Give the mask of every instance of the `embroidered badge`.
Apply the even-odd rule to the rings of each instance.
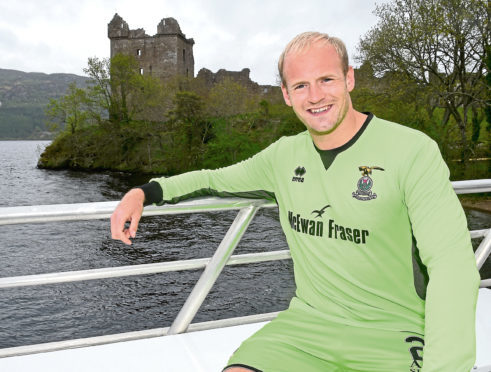
[[[358,180],[357,185],[357,191],[353,192],[352,195],[355,198],[363,201],[375,199],[377,198],[377,194],[371,191],[373,184],[373,179],[368,175],[372,174],[372,170],[380,170],[384,171],[384,169],[380,167],[376,166],[369,167],[367,166],[359,166],[359,169],[362,173],[362,177]]]

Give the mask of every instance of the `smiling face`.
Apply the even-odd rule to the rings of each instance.
[[[330,134],[342,123],[348,111],[353,109],[349,93],[354,89],[354,73],[352,67],[349,67],[347,74],[343,73],[341,59],[332,45],[317,41],[302,51],[288,53],[285,57],[283,68],[283,74],[286,85],[282,85],[282,91],[286,104],[292,107],[299,119],[304,123],[311,134],[316,136]]]

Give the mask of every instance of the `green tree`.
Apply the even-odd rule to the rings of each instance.
[[[70,83],[67,94],[59,99],[51,99],[45,110],[47,118],[47,127],[52,131],[59,131],[66,130],[73,134],[77,130],[89,124],[89,116],[86,111],[87,103],[86,91],[77,87],[75,83]]]
[[[88,89],[89,105],[91,114],[100,121],[104,120],[104,114],[105,112],[110,122],[119,124],[128,122],[132,120],[139,119],[152,109],[158,106],[161,89],[159,81],[151,76],[140,74],[136,59],[132,56],[118,54],[111,59],[88,58],[88,66],[84,71],[91,79],[91,83]]]
[[[438,119],[444,128],[452,117],[459,130],[461,150],[461,160],[466,161],[469,157],[472,146],[469,142],[469,133],[482,121],[487,92],[484,77],[486,70],[484,55],[490,41],[489,17],[491,12],[487,0],[395,0],[389,3],[376,6],[375,14],[379,17],[377,25],[373,28],[360,40],[358,61],[369,61],[375,73],[379,77],[391,72],[404,74],[406,78],[420,88],[419,101],[426,106],[428,115],[433,120]],[[471,140],[477,140],[475,130]]]
[[[171,128],[172,138],[172,147],[177,148],[181,148],[181,155],[182,159],[190,164],[197,164],[204,151],[204,145],[209,139],[211,125],[204,115],[204,105],[200,96],[193,92],[187,91],[178,91],[174,97],[174,109],[169,112],[170,117],[169,124]]]
[[[97,121],[100,125],[108,116],[110,120],[117,116],[112,113],[110,80],[109,66],[110,59],[99,59],[94,57],[88,59],[87,67],[82,71],[90,77],[90,82],[87,89],[88,103],[90,113]]]
[[[491,46],[488,46],[488,47],[486,51],[486,58],[487,72],[486,76],[487,86],[488,92],[491,91]],[[489,94],[488,93],[488,98],[486,104],[486,108],[485,112],[486,112],[487,127],[486,129],[491,132],[491,99]]]
[[[420,130],[437,139],[442,153],[445,158],[449,157],[455,142],[456,134],[455,128],[448,125],[448,118],[442,118],[442,109],[431,108],[428,102],[428,92],[422,85],[409,78],[402,72],[387,72],[381,77],[376,77],[370,62],[366,61],[355,71],[356,81],[356,88],[351,94],[354,105],[358,110],[366,112],[382,113],[384,118]]]

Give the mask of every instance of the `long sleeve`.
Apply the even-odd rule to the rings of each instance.
[[[156,182],[161,186],[163,198],[160,204],[165,203],[176,203],[182,200],[205,195],[224,196],[235,196],[251,198],[257,198],[274,199],[274,185],[272,172],[271,160],[272,154],[275,150],[276,142],[261,152],[248,159],[228,167],[212,170],[203,170],[190,172],[167,178],[164,177],[152,179],[151,182]]]
[[[404,194],[412,228],[423,264],[427,267],[429,278],[425,307],[425,340],[423,372],[447,372],[467,372],[472,369],[475,359],[475,313],[479,281],[479,274],[477,270],[465,216],[459,201],[449,181],[449,171],[443,160],[436,144],[432,141],[424,141],[422,147],[417,149],[412,163],[404,179]]]

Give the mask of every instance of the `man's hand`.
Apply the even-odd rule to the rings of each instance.
[[[126,244],[131,245],[132,243],[130,239],[135,237],[138,226],[138,224],[142,214],[145,197],[144,193],[142,189],[137,188],[129,191],[122,199],[111,216],[111,231],[112,239],[120,240]],[[130,222],[129,228],[125,228],[125,222]]]

